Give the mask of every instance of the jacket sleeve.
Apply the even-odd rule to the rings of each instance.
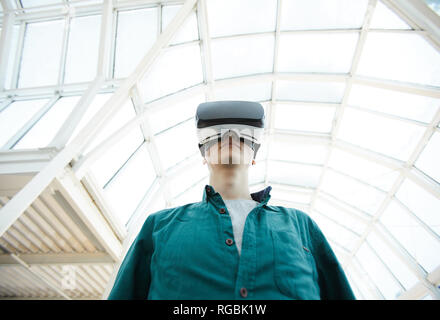
[[[153,216],[149,215],[146,220],[138,235],[133,242],[126,255],[119,269],[112,289],[108,297],[108,300],[124,300],[147,299],[150,282],[150,268],[151,256],[153,252],[153,243],[152,239],[153,223]]]
[[[316,223],[311,218],[309,221],[309,227],[312,246],[318,272],[318,282],[320,287],[321,299],[326,300],[334,299],[337,300],[356,300],[355,296],[348,281],[346,276],[326,238]]]

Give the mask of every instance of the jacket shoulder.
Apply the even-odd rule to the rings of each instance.
[[[306,212],[295,208],[280,206],[267,206],[273,211],[275,211],[279,213],[284,214],[297,221],[301,223],[302,222],[308,224],[314,221],[313,220]]]

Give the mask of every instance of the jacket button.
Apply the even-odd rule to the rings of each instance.
[[[227,239],[226,240],[226,244],[230,246],[233,244],[233,240],[229,238]]]
[[[223,208],[220,208],[219,211],[222,215],[223,214],[227,211]]]
[[[247,296],[247,289],[243,287],[243,288],[240,289],[240,295],[244,298],[248,297]]]

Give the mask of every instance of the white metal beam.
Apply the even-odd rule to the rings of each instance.
[[[418,0],[384,0],[385,4],[392,8],[395,13],[397,14],[414,28],[419,28],[427,31],[426,35],[426,39],[432,43],[439,51],[440,47],[440,17],[428,7],[424,1]]]
[[[275,80],[296,81],[323,82],[336,82],[345,83],[350,76],[354,84],[363,85],[395,91],[435,98],[440,98],[440,88],[432,86],[416,84],[376,78],[356,75],[340,74],[314,73],[302,73],[284,72],[275,74],[271,72],[262,74],[252,75],[246,75],[237,77],[215,80],[216,88],[224,88],[254,83],[271,82]],[[48,96],[52,96],[54,91],[60,88],[57,86],[42,86],[44,87],[23,88],[0,91],[0,98],[6,98],[9,96],[15,96],[32,99]],[[89,86],[91,82],[83,82],[85,83],[66,84],[62,86],[63,94],[78,95],[85,91]],[[115,87],[120,87],[124,80],[116,79],[105,81],[103,90],[107,92],[113,92]],[[165,97],[170,98],[176,95],[180,95],[183,90]],[[20,47],[16,56],[20,56]],[[166,99],[164,97],[157,100]],[[168,48],[169,51],[174,48]]]
[[[113,259],[106,253],[98,252],[96,253],[57,253],[53,254],[49,253],[43,254],[44,253],[30,254],[24,254],[16,255],[24,262],[29,265],[109,265],[114,264]],[[19,263],[11,255],[7,254],[8,255],[0,255],[0,267],[15,266]]]
[[[99,45],[98,58],[97,75],[105,77],[109,66],[110,58],[110,53],[112,37],[113,25],[112,27],[113,19],[113,1],[109,0],[108,1],[104,1],[101,18],[100,41]]]
[[[111,226],[115,233],[118,239],[122,242],[125,238],[127,234],[126,228],[124,226],[116,216],[113,210],[105,199],[102,193],[102,189],[98,187],[99,185],[92,174],[88,173],[81,179],[81,181],[85,188],[92,198],[96,205],[102,213],[104,217],[108,222]]]
[[[156,140],[155,136],[151,133],[151,127],[149,123],[149,110],[147,109],[144,118],[143,116],[144,121],[140,125],[142,131],[146,142],[146,146],[161,187],[165,201],[166,201],[167,205],[171,205],[172,201],[168,180],[168,179],[165,173],[165,169],[161,160],[159,154],[157,147]],[[135,85],[132,90],[133,103],[137,114],[142,114],[142,103],[140,94],[137,85]]]
[[[121,243],[116,237],[110,225],[106,220],[90,198],[90,197],[80,182],[75,177],[71,169],[66,168],[63,174],[59,175],[54,181],[54,184],[78,215],[87,227],[114,260],[115,261],[119,260],[121,252]]]
[[[66,15],[64,18],[64,25],[61,50],[59,65],[58,81],[57,82],[59,88],[61,88],[64,82],[65,74],[65,70],[67,55],[68,47],[68,43],[70,35],[70,31],[71,19],[70,15]]]
[[[35,266],[31,266],[24,261],[18,256],[14,254],[10,254],[10,257],[14,260],[19,264],[25,268],[36,278],[44,283],[64,298],[68,300],[69,300],[73,299],[68,295],[59,287],[57,283],[54,283],[54,281],[50,279],[46,276],[37,270],[36,271]]]
[[[267,123],[265,132],[266,136],[267,152],[267,157],[269,157],[271,152],[270,153],[273,137],[273,135],[275,124],[276,107],[277,107],[276,101],[277,93],[277,80],[275,77],[272,81],[271,96],[271,100],[267,107],[266,114],[266,123]],[[277,3],[276,24],[275,35],[275,40],[273,62],[273,73],[278,73],[279,51],[280,36],[281,30],[280,32],[282,6],[283,0],[278,0]],[[264,176],[265,185],[267,185],[269,180],[269,172],[268,167],[266,164],[265,173],[265,178]]]
[[[10,84],[11,90],[12,90],[16,89],[18,85],[19,73],[21,63],[21,59],[23,54],[24,43],[25,35],[27,27],[26,22],[23,22],[20,24],[18,38],[17,42],[17,46],[15,54],[15,58],[13,61],[12,75],[12,79]],[[18,94],[10,93],[6,93],[7,91],[6,92],[5,90],[6,96],[10,96],[14,97]],[[0,97],[2,93],[0,91]]]
[[[14,25],[14,15],[10,14],[6,14],[5,18],[4,18],[2,26],[2,30],[0,40],[0,90],[4,90],[6,80],[7,68],[10,63],[10,57],[13,57],[12,52],[11,46],[12,42],[12,36]]]
[[[10,150],[6,152],[0,152],[0,175],[13,174],[35,173],[38,172],[47,165],[48,162],[55,156],[57,151],[53,148],[41,148],[37,150],[36,149],[28,150],[26,149]]]

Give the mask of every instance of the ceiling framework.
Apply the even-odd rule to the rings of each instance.
[[[223,90],[267,85],[269,93],[264,99],[256,99],[265,106],[266,116],[265,145],[257,160],[260,171],[251,186],[256,191],[270,184],[274,191],[270,204],[296,208],[307,212],[322,227],[359,297],[365,299],[420,299],[425,298],[440,299],[440,265],[428,270],[406,244],[392,232],[382,217],[397,205],[423,233],[440,243],[438,225],[422,217],[401,199],[402,189],[410,183],[434,199],[440,200],[440,183],[415,164],[429,144],[440,131],[440,102],[428,121],[350,103],[354,88],[361,87],[432,99],[440,99],[440,87],[426,83],[413,83],[358,73],[368,37],[373,34],[383,35],[416,36],[426,40],[438,53],[440,46],[440,19],[422,0],[368,0],[361,28],[313,28],[305,30],[284,30],[281,19],[288,0],[277,0],[276,5],[274,30],[225,35],[212,34],[207,0],[167,1],[104,1],[102,5],[92,1],[67,1],[30,8],[18,8],[16,1],[2,0],[0,51],[0,113],[20,102],[43,101],[40,108],[0,146],[0,250],[0,275],[0,291],[0,298],[42,298],[87,299],[105,298],[111,287],[121,260],[148,214],[164,208],[180,205],[189,194],[198,194],[209,177],[200,168],[201,159],[198,150],[172,163],[163,152],[163,137],[192,122],[186,115],[173,125],[156,130],[157,115],[167,110],[175,112],[174,106],[199,96],[206,102],[221,97]],[[289,36],[351,35],[358,36],[348,72],[281,71],[281,38]],[[59,62],[55,84],[20,87],[29,24],[59,20],[63,27],[60,36]],[[341,134],[346,116],[357,112],[373,119],[383,119],[420,131],[406,158],[347,140]],[[152,45],[126,77],[115,77],[121,13],[140,12],[157,9],[157,35]],[[273,36],[273,57],[270,70],[222,78],[217,76],[215,48],[218,42],[246,41],[251,38],[262,41]],[[170,93],[147,97],[152,85],[147,79],[163,56],[177,54],[184,48],[189,49],[199,47],[202,80],[194,85],[177,87]],[[96,70],[91,81],[64,83],[69,71],[69,44],[74,41],[75,18],[86,18],[92,15],[100,15]],[[129,217],[123,220],[109,201],[105,189],[113,188],[117,177],[129,175],[140,154],[145,154],[151,163],[152,182],[142,189]],[[56,133],[43,148],[27,149],[15,148],[45,115],[67,97],[78,97]],[[334,111],[330,130],[325,132],[279,127],[277,116],[283,107],[303,107]],[[95,164],[115,146],[124,143],[138,132],[143,140],[103,186]],[[284,83],[340,85],[343,89],[340,101],[288,99],[283,91]],[[387,186],[334,166],[334,158],[343,154],[386,169]],[[329,190],[329,175],[378,194],[375,206],[353,203],[349,196]],[[405,29],[377,28],[371,23],[379,5],[386,7],[410,27]],[[316,148],[320,155],[307,158],[283,157],[278,154],[279,143],[293,147],[297,145]],[[371,267],[361,263],[368,251],[389,276],[388,280],[395,293],[389,293],[371,271]],[[175,43],[176,37],[192,15],[196,15],[197,39]],[[127,102],[132,108],[132,116],[115,126],[109,135],[100,136]],[[297,179],[279,177],[277,166],[310,173]],[[331,212],[325,212],[323,204],[358,223],[355,230]],[[390,252],[410,275],[402,276],[402,270],[395,270],[383,252]],[[93,116],[87,117],[87,113],[103,93],[109,96]],[[73,270],[78,281],[74,289],[65,284],[66,274]],[[164,22],[165,12],[173,5],[181,5],[172,19]],[[339,238],[333,230],[341,230],[350,241]],[[384,248],[373,241],[377,236]],[[410,286],[403,279],[413,279]],[[175,181],[187,182],[180,186]]]

